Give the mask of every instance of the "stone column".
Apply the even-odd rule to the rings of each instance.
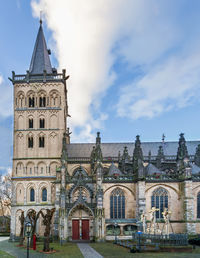
[[[145,190],[145,181],[143,180],[139,181],[138,180],[136,187],[136,217],[139,221],[140,219],[140,215],[144,212],[145,214],[146,207]]]
[[[192,180],[185,180],[184,197],[184,205],[185,211],[184,215],[186,223],[186,233],[193,234],[197,233],[196,232],[195,225],[192,221],[194,220],[194,197],[192,191]]]

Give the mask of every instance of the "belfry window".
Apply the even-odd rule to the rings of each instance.
[[[160,210],[156,211],[156,218],[159,219],[163,218],[163,216],[162,212],[163,212],[165,208],[168,208],[168,194],[167,190],[164,190],[166,189],[159,187],[161,188],[156,189],[153,193],[151,197],[151,207],[154,207]]]
[[[43,119],[40,118],[39,123],[40,128],[45,128],[45,119],[41,118]]]
[[[197,196],[197,218],[200,219],[200,191]]]
[[[39,100],[39,107],[46,107],[46,97],[40,97]]]
[[[39,137],[39,147],[44,147],[45,145],[45,141],[44,136],[40,136],[42,137]]]
[[[32,128],[33,128],[33,119],[31,119],[33,118],[29,119],[29,129]]]
[[[48,189],[44,188],[42,190],[42,201],[45,201],[43,202],[47,201],[47,190]]]
[[[117,188],[113,190],[110,197],[110,218],[115,219],[120,219],[125,218],[125,198],[123,190],[119,188]]]
[[[33,137],[28,137],[28,148],[33,148]]]
[[[35,191],[32,187],[30,190],[30,201],[33,202],[35,201]]]
[[[29,107],[34,107],[35,105],[35,98],[34,97],[30,97],[28,98],[29,102]]]

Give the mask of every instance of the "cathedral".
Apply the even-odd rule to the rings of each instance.
[[[49,55],[51,51],[47,48],[41,20],[35,44],[29,69],[25,74],[16,75],[13,71],[11,80],[13,85],[14,99],[13,161],[12,180],[11,240],[16,240],[20,233],[20,227],[19,218],[23,210],[25,217],[31,209],[37,211],[55,208],[51,231],[52,236],[64,241],[82,240],[99,241],[112,240],[116,235],[120,238],[127,239],[131,237],[132,232],[138,230],[141,215],[144,211],[149,221],[151,207],[157,207],[156,218],[158,227],[162,230],[163,224],[163,212],[166,207],[171,211],[170,221],[171,225],[170,232],[194,234],[200,233],[200,141],[186,141],[182,132],[176,142],[166,142],[164,135],[161,142],[142,142],[140,136],[136,136],[135,141],[126,143],[102,143],[100,134],[98,131],[95,143],[71,143],[69,130],[67,122],[68,115],[67,88],[68,77],[64,68],[60,74],[56,68],[52,67]],[[44,226],[40,217],[36,229],[37,235],[42,236],[44,232]]]

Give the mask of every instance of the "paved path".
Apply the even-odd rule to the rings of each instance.
[[[81,252],[85,258],[103,258],[103,256],[102,256],[89,245],[90,244],[84,243],[79,243],[77,244]]]

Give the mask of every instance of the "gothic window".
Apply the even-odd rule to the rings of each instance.
[[[39,137],[39,147],[44,147],[45,145],[44,136],[40,136],[42,137]]]
[[[197,196],[197,218],[199,218],[200,220],[200,191]]]
[[[33,202],[35,201],[35,191],[32,187],[30,190],[30,201]]]
[[[125,198],[123,190],[119,188],[117,188],[113,190],[110,197],[110,218],[115,219],[120,219],[125,218]]]
[[[33,128],[33,119],[31,119],[33,118],[29,119],[29,128]]]
[[[151,197],[151,207],[155,207],[160,210],[156,211],[156,218],[159,219],[163,218],[163,214],[162,213],[164,210],[164,208],[168,208],[168,194],[167,190],[166,190],[163,188],[160,187],[154,191]]]
[[[44,188],[42,190],[42,201],[45,201],[43,202],[47,201],[47,190],[48,189]]]
[[[45,128],[45,119],[44,118],[40,118],[39,123],[40,128]]]
[[[30,97],[28,98],[29,102],[29,107],[34,107],[35,105],[35,98],[34,97]]]
[[[33,148],[33,137],[28,137],[28,148]]]
[[[40,97],[39,100],[39,107],[46,107],[46,97]]]

